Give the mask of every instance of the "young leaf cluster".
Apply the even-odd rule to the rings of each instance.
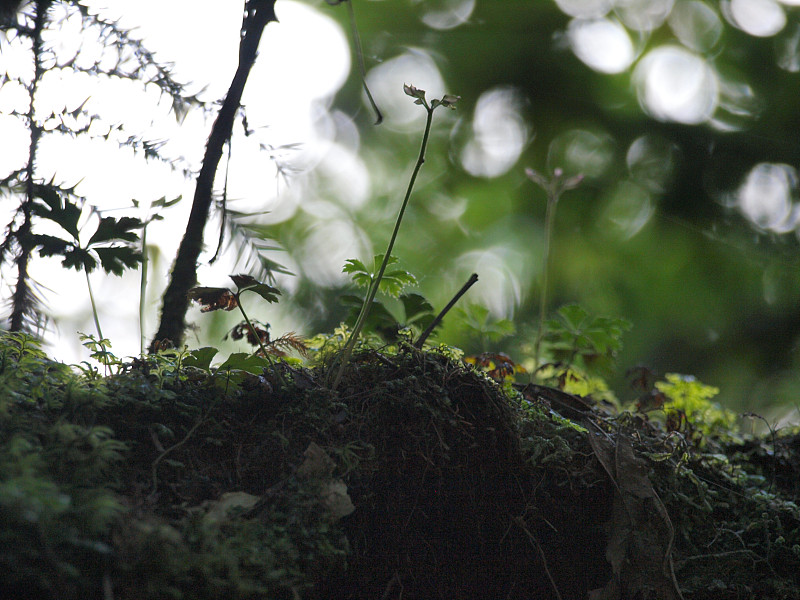
[[[569,367],[575,364],[589,372],[607,373],[613,368],[616,356],[622,347],[621,336],[631,328],[631,323],[625,319],[614,317],[591,316],[586,310],[578,305],[572,304],[558,309],[558,318],[546,321],[543,339],[553,360]]]
[[[705,433],[729,431],[736,421],[736,414],[711,401],[720,392],[719,388],[704,384],[692,376],[671,373],[667,373],[664,381],[655,382],[655,388],[667,397],[663,407],[668,411],[673,410],[683,413],[692,426]]]

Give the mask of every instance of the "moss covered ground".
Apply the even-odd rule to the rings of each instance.
[[[502,386],[445,352],[423,352],[410,347],[391,352],[371,350],[357,353],[334,392],[326,365],[309,368],[280,363],[260,371],[209,369],[195,357],[177,353],[133,361],[104,376],[89,368],[78,370],[50,360],[27,337],[4,335],[0,350],[0,592],[3,598],[80,599],[432,599],[443,598],[574,599],[681,598],[688,599],[800,598],[800,436],[793,430],[756,438],[723,431],[705,431],[691,420],[669,423],[539,386]]]

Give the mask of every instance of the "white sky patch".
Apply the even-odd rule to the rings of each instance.
[[[717,74],[703,58],[683,48],[674,46],[662,46],[651,51],[644,56],[635,69],[634,78],[640,104],[646,111],[659,120],[680,122],[686,124],[699,124],[709,119],[713,114],[718,102],[718,87]]]
[[[599,19],[575,19],[570,22],[568,29],[568,38],[572,49],[576,56],[589,67],[599,72],[608,74],[619,73],[627,69],[632,63],[635,57],[634,47],[626,29],[618,22],[604,18]]]
[[[93,133],[103,136],[117,123],[125,123],[124,133],[111,132],[110,140],[69,140],[60,134],[47,134],[39,150],[37,177],[48,179],[54,174],[68,186],[80,182],[76,190],[102,211],[131,205],[134,198],[145,204],[158,198],[184,195],[184,201],[164,213],[165,220],[153,223],[147,237],[162,261],[151,273],[149,336],[157,324],[156,314],[168,270],[183,232],[194,189],[194,182],[155,163],[134,157],[131,149],[118,147],[129,135],[164,142],[163,150],[169,158],[185,156],[189,168],[198,170],[215,111],[207,118],[193,111],[179,124],[169,110],[172,102],[155,88],[117,78],[93,77],[55,66],[41,83],[36,102],[43,114],[63,107],[72,111],[87,99],[86,110],[100,115],[104,121],[92,125]],[[283,221],[296,211],[305,187],[300,176],[292,185],[293,191],[278,185],[272,156],[291,161],[292,175],[302,175],[296,169],[309,169],[321,161],[334,142],[336,130],[326,109],[350,72],[350,48],[342,28],[329,15],[327,5],[316,8],[300,2],[282,0],[275,5],[279,22],[269,24],[263,35],[258,61],[250,76],[243,100],[256,144],[241,143],[242,153],[233,152],[240,173],[252,173],[251,182],[236,181],[237,191],[254,209],[273,211],[266,217]],[[187,90],[213,102],[224,97],[237,66],[242,7],[211,0],[89,0],[90,9],[128,29],[163,63],[174,63],[173,74],[178,81],[191,82]],[[83,273],[63,272],[58,260],[35,259],[32,270],[41,281],[54,282],[54,293],[48,297],[53,314],[62,319],[63,326],[53,340],[61,360],[76,361],[87,356],[74,342],[76,328],[94,334]],[[0,110],[27,111],[27,100],[4,78],[31,77],[29,43],[23,37],[10,40],[4,32],[0,34]],[[115,50],[97,45],[97,34],[87,31],[78,41],[78,18],[70,17],[65,25],[50,34],[65,64],[79,51],[75,65],[86,67],[101,58],[109,67],[117,58]],[[106,319],[134,319],[138,308],[138,272],[121,279],[98,272],[91,277],[100,303],[113,308]],[[22,119],[0,114],[0,135],[5,149],[0,154],[0,178],[25,165],[29,136]],[[357,255],[348,245],[339,254],[317,249],[325,258],[322,278],[336,279],[345,259]],[[129,336],[114,337],[114,351],[120,355],[138,355],[139,339],[136,323],[128,323]],[[315,244],[334,231],[347,236],[339,220],[314,237]],[[357,194],[351,201],[362,202],[369,184],[356,185]],[[108,213],[113,216],[142,215],[132,210]],[[10,210],[17,204],[11,199],[3,199],[3,210]],[[126,299],[124,308],[109,297]],[[395,91],[403,100],[402,81]],[[216,238],[206,240],[212,252]],[[46,128],[60,124],[54,120]]]

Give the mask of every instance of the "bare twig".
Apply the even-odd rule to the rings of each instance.
[[[424,343],[433,331],[440,323],[446,314],[469,289],[473,285],[478,281],[478,275],[474,272],[468,280],[436,317],[425,331],[420,336],[414,344],[414,347],[421,349]]]

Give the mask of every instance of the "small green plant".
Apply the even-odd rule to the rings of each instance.
[[[457,309],[456,313],[460,318],[460,323],[470,337],[478,340],[480,350],[484,353],[488,351],[490,344],[495,344],[515,334],[516,329],[514,323],[508,319],[497,319],[492,317],[488,308],[474,303],[463,309]]]
[[[83,346],[90,352],[90,357],[104,365],[106,375],[108,375],[112,366],[115,366],[118,373],[122,368],[123,362],[111,352],[111,342],[105,338],[98,338],[92,335],[78,332]],[[80,367],[88,379],[97,379],[99,376],[96,370],[88,361],[84,361],[86,368]]]
[[[540,295],[539,328],[534,351],[534,359],[538,368],[541,342],[544,331],[547,304],[549,265],[549,260],[551,248],[552,235],[554,228],[557,203],[564,192],[576,188],[583,179],[583,175],[579,174],[571,177],[565,177],[561,169],[556,168],[551,178],[543,175],[531,168],[526,168],[525,172],[527,177],[542,188],[545,192],[547,197],[545,224],[545,235],[542,271],[542,283]]]
[[[252,323],[242,306],[240,298],[243,293],[249,291],[256,293],[269,303],[276,303],[280,294],[278,289],[262,282],[247,274],[229,275],[238,289],[234,292],[227,288],[198,286],[191,289],[188,294],[190,299],[195,301],[202,305],[201,312],[208,312],[216,310],[223,310],[230,311],[238,308],[242,315],[253,340],[257,341],[262,354],[265,358],[269,359],[269,354],[264,345],[263,337]]]
[[[380,284],[380,292],[396,300],[397,309],[388,303],[374,300],[368,317],[365,322],[365,329],[376,332],[389,342],[395,342],[401,331],[414,328],[418,334],[432,323],[434,318],[433,307],[422,295],[415,293],[402,293],[406,287],[416,284],[416,278],[410,273],[400,268],[385,272]],[[353,281],[359,286],[368,290],[373,285],[384,259],[383,254],[374,256],[371,268],[366,267],[361,261],[354,259],[347,260],[343,271],[349,273]],[[356,295],[345,295],[341,299],[344,304],[352,306],[353,310],[352,317],[354,322],[357,319],[363,300]],[[398,262],[395,257],[390,257],[388,264],[392,265]],[[397,308],[401,308],[403,314],[399,316]]]
[[[608,374],[613,368],[616,356],[622,347],[621,336],[632,327],[630,322],[621,318],[597,316],[592,316],[584,309],[578,305],[573,304],[564,306],[558,310],[558,318],[546,321],[543,334],[537,338],[537,344],[543,339],[547,345],[549,353],[554,361],[559,364],[559,371],[565,372],[575,366],[580,370],[590,373]],[[536,369],[540,370],[545,366],[538,363],[536,356]]]
[[[429,138],[434,110],[440,106],[454,109],[456,102],[461,98],[451,95],[446,95],[441,99],[435,99],[429,104],[425,97],[425,91],[407,84],[403,88],[405,94],[415,99],[414,103],[423,106],[427,112],[427,117],[419,154],[408,185],[391,237],[379,268],[372,281],[350,336],[343,349],[339,368],[332,385],[333,390],[337,388],[359,336],[369,315],[375,297],[379,289],[387,267],[390,263],[390,259],[403,217],[406,209],[418,174],[425,160],[425,153]]]
[[[665,396],[664,408],[682,413],[695,429],[706,434],[717,432],[729,432],[736,421],[736,414],[711,401],[719,392],[719,388],[704,384],[692,376],[671,373],[667,373],[664,381],[655,382],[655,388]]]

